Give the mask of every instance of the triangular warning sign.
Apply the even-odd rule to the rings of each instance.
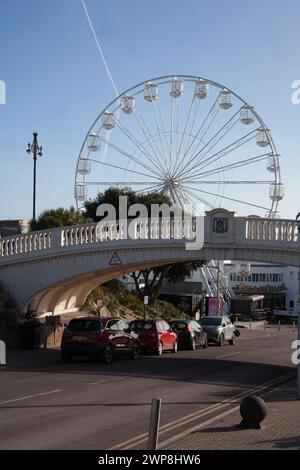
[[[112,265],[118,265],[122,264],[122,263],[117,253],[118,252],[115,252],[112,257],[109,264]]]

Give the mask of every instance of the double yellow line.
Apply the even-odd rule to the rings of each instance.
[[[229,406],[237,402],[237,401],[250,394],[264,391],[275,385],[277,385],[290,379],[295,376],[294,372],[290,372],[290,373],[280,376],[261,385],[258,385],[234,396],[230,400],[226,399],[216,404],[211,405],[205,408],[168,423],[161,427],[159,433],[160,437],[164,434],[172,430],[174,430],[191,422],[199,418],[220,410]],[[120,443],[107,450],[126,450],[133,449],[148,440],[148,433],[144,433]]]

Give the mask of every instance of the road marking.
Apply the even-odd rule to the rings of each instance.
[[[62,389],[57,389],[59,390],[55,390],[47,392],[37,394],[33,395],[26,396],[18,398],[0,402],[0,405],[3,405],[15,402],[31,399],[57,393],[63,391]]]
[[[217,356],[216,359],[219,359],[233,356],[238,355],[244,354],[241,352],[235,352],[233,353],[227,354],[225,355]]]
[[[173,430],[188,423],[213,412],[235,403],[238,400],[244,397],[249,395],[251,393],[258,392],[278,383],[294,376],[294,372],[290,372],[292,373],[285,374],[269,381],[261,385],[258,385],[234,396],[230,400],[226,399],[216,404],[211,405],[205,408],[168,423],[160,428],[160,436],[168,431]],[[146,441],[148,437],[148,433],[144,433],[114,446],[107,450],[126,450],[131,449],[135,446],[139,445]]]
[[[240,407],[240,403],[239,405],[213,417],[208,420],[203,422],[188,429],[164,441],[159,444],[158,449],[165,449],[169,445],[174,443],[181,439],[190,435],[195,432],[220,420],[235,412],[239,411]],[[272,393],[280,389],[278,387],[268,390],[260,395],[264,396]],[[295,374],[286,374],[288,375],[293,375]],[[270,407],[269,410],[273,410]]]

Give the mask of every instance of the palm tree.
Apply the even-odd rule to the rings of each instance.
[[[82,213],[77,211],[72,205],[69,209],[61,208],[45,210],[41,213],[36,221],[32,220],[30,223],[31,231],[41,230],[45,230],[43,229],[58,227],[74,225],[87,223],[89,220]]]

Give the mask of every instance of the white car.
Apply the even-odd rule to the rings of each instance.
[[[224,342],[228,341],[230,345],[234,345],[236,340],[236,327],[231,321],[229,317],[220,317],[206,316],[201,318],[199,322],[203,329],[207,334],[208,341],[216,344],[219,346],[223,346]]]

